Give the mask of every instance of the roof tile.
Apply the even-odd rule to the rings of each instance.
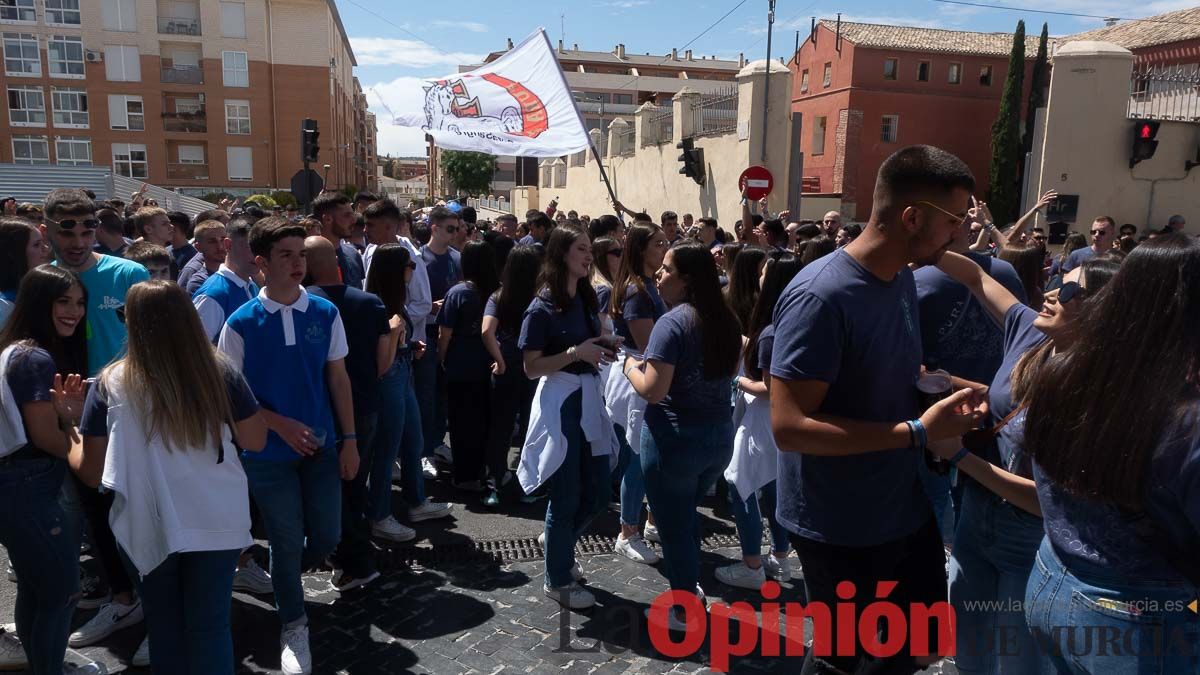
[[[1012,51],[1013,33],[986,33],[928,28],[858,23],[842,21],[840,25],[842,37],[854,44],[864,47],[972,55],[1007,56]],[[1026,36],[1026,59],[1036,58],[1039,36],[1034,34]],[[830,31],[836,31],[838,27],[835,20],[823,19],[819,22]]]
[[[1087,40],[1095,40],[1113,43],[1129,49],[1133,49],[1167,44],[1200,38],[1200,7],[1194,7],[1138,20],[1127,20],[1115,25],[1069,36],[1060,40],[1060,42]]]

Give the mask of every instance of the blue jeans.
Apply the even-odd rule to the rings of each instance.
[[[150,655],[152,672],[158,675],[233,675],[234,659],[230,617],[233,579],[241,549],[218,551],[203,551],[174,553],[148,574],[135,582],[143,604],[151,650]]]
[[[17,633],[29,661],[29,673],[36,675],[61,675],[71,620],[79,591],[78,538],[58,502],[67,469],[65,461],[45,455],[34,459],[12,459],[0,462],[0,542],[7,548],[9,559],[17,576],[17,592],[15,610]]]
[[[367,484],[373,465],[374,442],[379,416],[377,412],[355,416],[355,429],[360,456],[360,464],[354,480],[342,481],[342,502],[341,539],[334,554],[338,566],[354,578],[364,578],[376,571],[371,556],[372,549],[370,542],[371,530],[368,509],[369,497]]]
[[[621,467],[620,502],[620,524],[636,527],[640,526],[643,501],[646,493],[640,459],[625,440],[626,430],[619,425],[613,424],[616,432],[621,440],[621,456],[620,461]]]
[[[427,333],[426,350],[422,358],[414,361],[412,366],[417,399],[419,403],[421,426],[423,433],[422,457],[432,457],[434,449],[443,442],[447,429],[447,390],[445,372],[438,363],[437,332],[434,325],[434,331]]]
[[[264,461],[251,456],[244,457],[242,461],[252,492],[261,513],[270,544],[270,570],[280,620],[286,627],[305,618],[304,597],[301,576],[302,572],[319,564],[331,553],[340,539],[341,483],[337,451],[330,446],[312,456],[285,461]]]
[[[526,376],[522,363],[518,360],[506,364],[505,374],[492,376],[489,394],[490,421],[486,446],[486,462],[490,481],[494,489],[498,489],[510,469],[509,452],[513,444],[514,434],[522,419],[527,420],[530,403],[530,394],[535,383]],[[520,433],[519,445],[524,442],[524,434]]]
[[[567,453],[562,464],[547,481],[548,500],[545,519],[546,584],[552,587],[561,587],[572,582],[571,569],[575,563],[574,552],[575,543],[595,517],[604,510],[611,490],[609,456],[592,456],[590,445],[585,439],[581,425],[582,411],[582,393],[577,391],[566,399],[561,408],[561,429],[568,443]]]
[[[697,509],[710,487],[714,485],[731,459],[733,449],[734,427],[730,418],[692,425],[680,425],[664,422],[648,411],[642,432],[640,456],[647,496],[661,539],[665,569],[672,590],[695,592],[699,577],[699,556],[702,534]]]
[[[954,522],[945,522],[946,507],[951,504],[951,475],[941,476],[930,470],[926,464],[924,453],[917,453],[918,471],[924,491],[929,500],[935,515],[938,529],[942,536],[943,541],[949,541],[955,526]]]
[[[787,530],[777,522],[775,515],[777,495],[776,490],[776,482],[772,481],[760,489],[757,494],[742,499],[733,483],[729,483],[728,499],[731,505],[743,557],[760,556],[763,531],[762,522],[762,515],[766,515],[769,525],[773,552],[785,554],[790,550]]]
[[[1054,668],[1038,648],[1028,627],[1021,606],[1036,553],[1044,533],[1043,520],[1005,502],[993,493],[969,480],[964,492],[962,516],[958,523],[950,566],[950,600],[956,612],[956,665],[960,673],[1032,673],[1051,672]]]
[[[1200,589],[1190,584],[1173,585],[1169,582],[1152,579],[1130,580],[1098,567],[1076,572],[1065,568],[1048,539],[1044,539],[1037,554],[1025,596],[1026,619],[1034,637],[1060,673],[1115,675],[1161,673],[1200,673],[1200,620],[1184,606],[1196,599]]]
[[[379,383],[380,409],[370,472],[370,496],[367,514],[371,521],[378,521],[392,515],[392,495],[391,491],[393,462],[399,455],[401,467],[401,496],[408,506],[413,507],[425,503],[424,480],[421,469],[423,445],[421,415],[414,386],[413,365],[410,359],[402,359],[395,362]],[[418,364],[430,358],[427,354]]]

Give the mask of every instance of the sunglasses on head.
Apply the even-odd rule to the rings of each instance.
[[[1078,297],[1086,297],[1086,290],[1076,282],[1072,281],[1063,283],[1058,292],[1058,300],[1059,304],[1065,304]]]
[[[619,248],[614,248],[607,251],[607,255],[611,256],[620,257],[623,253],[623,249]]]
[[[94,217],[82,220],[68,219],[57,221],[51,221],[56,223],[60,229],[71,231],[75,229],[77,225],[81,225],[83,228],[93,230],[98,228],[100,221]]]

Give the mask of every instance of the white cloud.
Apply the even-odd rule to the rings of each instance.
[[[477,22],[456,21],[446,20],[435,20],[429,24],[436,27],[453,28],[479,33],[485,33],[489,31],[489,27],[485,24]]]
[[[614,0],[604,4],[617,9],[631,9],[649,4],[649,0]]]
[[[350,41],[359,66],[399,66],[409,68],[423,68],[437,66],[454,68],[459,65],[480,63],[485,55],[462,52],[442,52],[428,44],[416,40],[389,38],[365,37],[351,37]]]

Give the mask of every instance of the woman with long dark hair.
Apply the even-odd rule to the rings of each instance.
[[[790,548],[786,530],[775,519],[776,493],[775,487],[778,451],[770,425],[769,383],[763,372],[769,367],[774,338],[773,319],[774,307],[784,289],[805,265],[792,253],[783,253],[768,260],[763,270],[762,287],[747,331],[748,335],[742,354],[741,372],[737,380],[739,393],[734,412],[735,431],[733,456],[723,475],[730,488],[728,493],[742,550],[742,561],[716,570],[715,575],[718,580],[729,585],[758,590],[768,577],[780,581],[788,581],[791,577],[788,555]],[[760,556],[763,514],[768,518],[772,545],[770,556]]]
[[[8,316],[12,313],[21,280],[28,271],[49,261],[50,250],[39,230],[23,218],[6,217],[0,219],[0,329],[4,326]]]
[[[447,291],[439,316],[438,353],[447,377],[447,407],[453,457],[453,482],[457,488],[480,493],[486,489],[483,483],[490,412],[490,384],[492,360],[485,347],[482,335],[482,319],[487,300],[500,286],[491,245],[481,241],[471,241],[463,248],[461,261],[463,280]]]
[[[529,495],[546,483],[548,500],[542,539],[546,558],[545,594],[567,608],[580,609],[594,605],[595,597],[578,583],[583,575],[574,558],[575,543],[592,519],[603,510],[608,501],[611,473],[616,463],[619,442],[604,406],[598,371],[615,358],[615,339],[601,334],[597,300],[589,279],[593,262],[587,232],[581,227],[567,223],[555,227],[548,239],[539,292],[525,312],[518,344],[523,353],[525,375],[538,381],[518,473],[522,488]]]
[[[394,461],[399,458],[401,481],[401,496],[411,522],[440,518],[450,515],[450,504],[428,501],[425,496],[421,460],[423,438],[419,409],[413,382],[413,360],[423,356],[424,346],[413,332],[413,322],[406,309],[408,285],[417,267],[407,248],[400,243],[387,243],[375,249],[366,283],[366,290],[380,298],[389,317],[400,320],[402,327],[395,335],[396,343],[394,360],[379,382],[380,411],[371,462],[368,513],[374,535],[387,540],[401,542],[415,539],[415,530],[398,522],[393,515],[391,487]]]
[[[505,487],[510,485],[511,472],[508,457],[518,419],[527,421],[532,383],[524,374],[521,352],[517,344],[525,311],[535,297],[539,272],[542,264],[542,255],[535,246],[517,246],[509,254],[502,276],[501,287],[488,298],[482,323],[483,342],[492,360],[490,396],[490,421],[485,453],[490,491],[484,502],[486,506],[498,506],[506,493]]]
[[[957,615],[957,659],[965,673],[1048,672],[1052,667],[1038,648],[1019,608],[1044,530],[1033,473],[1022,439],[1033,384],[1052,354],[1066,355],[1076,347],[1077,337],[1096,307],[1086,299],[1099,293],[1119,269],[1115,262],[1093,258],[1065,275],[1062,288],[1048,292],[1040,312],[1028,307],[970,258],[946,252],[938,265],[947,275],[967,287],[991,318],[1004,328],[1004,358],[988,390],[990,418],[987,430],[967,435],[962,443],[936,444],[930,449],[957,465],[960,472],[974,479],[965,482],[961,515],[958,522],[950,564],[950,599]],[[1016,649],[998,649],[1000,635],[1016,641]],[[975,454],[959,454],[964,445]],[[1068,419],[1054,413],[1057,424]]]
[[[84,441],[70,451],[70,465],[87,485],[102,486],[116,495],[109,519],[125,565],[137,570],[135,579],[147,619],[153,673],[234,673],[234,663],[230,616],[233,577],[242,550],[252,544],[247,478],[238,457],[238,450],[258,452],[266,445],[267,425],[245,380],[213,347],[186,293],[172,281],[148,281],[131,286],[126,297],[124,316],[128,334],[127,354],[104,369],[88,393],[80,429]]]
[[[1028,300],[1027,304],[1036,311],[1041,311],[1044,299],[1044,250],[1038,247],[1012,246],[1004,246],[996,257],[1011,264],[1021,282]]]
[[[592,241],[592,250],[594,265],[592,283],[599,297],[601,287],[608,291],[600,306],[606,307],[608,296],[619,273],[621,260],[623,255],[623,245],[615,239],[607,237],[602,237]]]
[[[758,294],[762,268],[767,258],[767,251],[763,247],[747,245],[738,254],[733,264],[725,294],[729,304],[743,327],[749,325]]]
[[[614,282],[614,288],[606,309],[613,323],[615,334],[622,338],[623,353],[639,359],[647,344],[655,322],[666,313],[667,308],[659,294],[655,277],[662,265],[669,243],[662,229],[653,224],[636,224],[627,230],[624,250]],[[618,359],[609,373],[605,389],[605,402],[608,411],[626,442],[622,444],[621,463],[623,467],[620,489],[620,532],[614,550],[632,560],[644,564],[656,564],[660,558],[643,537],[640,531],[642,505],[645,494],[644,482],[636,448],[640,449],[641,425],[647,402],[632,387],[628,379],[615,371],[624,359],[620,353]],[[648,516],[646,531],[651,538],[657,538],[656,526],[652,516]]]
[[[715,263],[706,245],[691,243],[669,249],[658,276],[659,292],[672,309],[656,322],[642,361],[629,357],[622,366],[634,389],[648,401],[641,438],[640,456],[649,503],[656,516],[671,590],[702,595],[698,584],[700,533],[697,506],[731,460],[733,436],[731,386],[741,348],[740,323],[722,295]],[[672,629],[682,625],[673,611],[669,623]]]
[[[1088,246],[1087,238],[1083,233],[1075,232],[1071,232],[1066,235],[1060,254],[1053,259],[1050,271],[1050,279],[1046,286],[1049,289],[1056,288],[1061,282],[1062,268],[1069,257],[1074,251]]]
[[[1138,246],[1128,255],[1110,283],[1087,303],[1091,315],[1078,329],[1072,350],[1049,357],[1030,386],[1024,445],[1031,460],[1046,530],[1025,595],[1026,617],[1038,643],[1048,647],[1050,658],[1061,673],[1195,673],[1200,624],[1187,608],[1200,593],[1200,277],[1200,241],[1181,233],[1160,236]],[[1099,635],[1121,635],[1122,650],[1093,649],[1081,654],[1067,643],[1070,627],[1086,626]],[[1129,402],[1137,402],[1137,419],[1129,419]]]
[[[85,331],[87,292],[74,273],[44,264],[25,273],[9,320],[0,333],[0,520],[0,544],[4,545],[17,578],[16,619],[17,633],[31,672],[37,675],[60,675],[79,587],[78,541],[71,535],[58,499],[68,470],[66,460],[82,410],[82,386],[79,373],[87,373]]]

